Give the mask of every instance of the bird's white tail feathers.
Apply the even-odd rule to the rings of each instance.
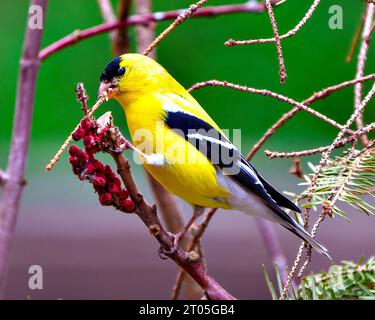
[[[298,236],[303,240],[309,244],[319,253],[325,256],[332,261],[332,259],[328,252],[328,250],[321,244],[313,238],[311,236],[307,231],[298,224],[296,223],[292,223],[294,224],[288,224],[286,225],[282,224],[283,226],[294,233]]]

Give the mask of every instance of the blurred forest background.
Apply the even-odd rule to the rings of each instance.
[[[74,89],[77,82],[84,82],[93,105],[102,69],[113,58],[108,35],[104,34],[84,41],[60,52],[43,62],[38,81],[27,175],[27,186],[24,191],[13,247],[7,293],[6,298],[64,298],[111,298],[128,299],[135,298],[168,299],[175,279],[176,265],[160,260],[157,255],[158,245],[137,218],[117,213],[112,209],[99,206],[96,197],[89,186],[80,182],[72,175],[66,154],[50,174],[44,173],[44,167],[81,117],[80,105],[75,101]],[[223,45],[227,39],[253,39],[273,36],[267,13],[243,13],[211,18],[191,18],[165,39],[157,49],[158,60],[182,85],[189,87],[196,82],[212,79],[225,80],[258,88],[266,88],[299,100],[306,98],[319,89],[355,78],[355,58],[350,64],[345,61],[353,36],[359,23],[363,8],[363,0],[328,0],[322,2],[311,19],[296,36],[282,42],[288,77],[284,85],[279,84],[277,55],[274,43],[230,48]],[[242,214],[219,211],[203,239],[210,273],[231,293],[238,298],[270,298],[262,273],[261,264],[271,265],[252,219]],[[288,105],[269,98],[221,88],[206,88],[193,94],[223,129],[242,128],[242,147],[244,154],[281,115],[292,108]],[[2,76],[0,102],[0,168],[6,166],[13,116],[19,59],[28,9],[28,0],[3,0],[1,6],[0,32],[2,41],[0,68]],[[362,253],[366,257],[374,254],[375,222],[372,218],[353,213],[351,225],[339,218],[325,221],[317,236],[329,249],[336,263],[345,258],[357,260]],[[83,29],[103,22],[95,0],[67,1],[50,1],[47,12],[43,40],[44,47],[77,29]],[[336,129],[306,113],[301,112],[272,138],[265,148],[277,151],[294,151],[328,144],[337,133]],[[259,151],[252,163],[280,190],[300,191],[299,180],[288,173],[292,160],[269,160]],[[353,110],[353,88],[350,87],[317,104],[313,107],[342,124]],[[289,0],[274,11],[281,34],[295,26],[311,5],[311,1]],[[44,290],[31,291],[28,287],[28,267],[35,264],[42,265],[44,272]],[[300,240],[276,226],[280,240],[288,258],[292,262]],[[344,17],[343,30],[331,30],[328,26],[330,5],[342,5]],[[191,1],[183,0],[153,0],[155,12],[188,7]],[[113,112],[116,124],[127,134],[123,112],[116,101],[110,101],[99,110],[98,114],[108,110]],[[135,166],[136,178],[148,199],[152,198],[143,171]],[[325,259],[314,254],[313,262],[310,267],[316,271],[330,266]],[[375,71],[375,46],[371,46],[365,74]],[[372,100],[364,113],[368,123],[375,121],[375,108]],[[242,2],[227,0],[211,0],[207,5],[216,5]],[[187,219],[191,213],[189,206],[178,201]],[[318,161],[317,157],[303,159],[303,167],[308,171],[306,161]],[[157,25],[157,32],[162,31],[170,22],[164,22]],[[135,30],[131,29],[133,51]]]

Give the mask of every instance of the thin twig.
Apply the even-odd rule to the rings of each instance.
[[[297,33],[306,23],[311,17],[313,14],[316,8],[320,2],[320,0],[314,0],[313,4],[311,6],[301,21],[292,29],[285,34],[284,34],[280,36],[280,40],[284,40],[285,39],[293,36],[297,34]],[[242,41],[236,40],[231,39],[225,42],[225,46],[229,46],[248,45],[262,43],[267,43],[276,42],[276,38],[267,38],[265,39],[246,40]]]
[[[350,47],[349,52],[346,58],[346,62],[348,63],[351,62],[352,59],[356,48],[360,38],[363,28],[365,20],[365,14],[362,14],[360,23],[353,37]],[[364,6],[365,11],[366,10],[366,6]]]
[[[338,200],[347,185],[348,184],[353,173],[353,166],[346,175],[347,167],[349,165],[349,161],[355,151],[356,146],[359,139],[355,139],[347,156],[346,163],[343,168],[339,174],[339,178],[345,174],[345,178],[341,185],[337,188],[327,200],[323,206],[319,216],[313,227],[310,235],[314,238],[316,234],[317,230],[320,225],[325,219],[327,215],[332,216],[332,210],[335,204]],[[306,259],[299,271],[297,277],[301,278],[305,270],[311,261],[312,255],[312,247],[308,246],[306,255]],[[357,162],[360,157],[354,162],[354,167],[356,167]]]
[[[304,156],[308,156],[327,151],[330,146],[325,146],[317,148],[308,150],[290,152],[289,153],[283,152],[277,152],[266,150],[264,151],[267,157],[271,159],[278,158],[292,158]],[[339,141],[334,147],[335,149],[343,147],[354,140],[366,133],[368,133],[375,130],[375,122],[365,127],[360,130],[355,131],[352,135]]]
[[[59,160],[61,156],[72,140],[72,136],[73,132],[77,130],[79,126],[79,124],[77,124],[73,131],[72,131],[63,144],[59,149],[55,155],[49,162],[46,166],[45,169],[46,171],[50,171],[55,165]],[[92,116],[97,109],[106,101],[108,100],[107,95],[105,94],[98,98],[98,99],[94,106],[93,106],[87,114],[83,119]]]
[[[305,178],[304,177],[304,173],[302,167],[301,159],[297,156],[295,157],[293,157],[293,167],[289,169],[289,173],[301,179]]]
[[[57,41],[40,51],[39,57],[42,61],[54,54],[69,46],[74,45],[86,39],[127,26],[146,25],[151,22],[157,22],[177,19],[176,18],[180,15],[181,10],[173,10],[175,11],[157,12],[151,14],[139,15],[132,15],[125,20],[102,24],[82,30],[77,30]],[[214,6],[202,8],[191,17],[194,18],[200,18],[215,17],[223,15],[246,12],[251,13],[258,13],[266,11],[264,4],[252,1],[241,4],[235,4],[218,6]]]
[[[171,25],[170,25],[157,37],[155,39],[142,53],[142,54],[147,55],[162,41],[165,37],[179,25],[181,24],[187,19],[191,16],[201,7],[208,1],[206,0],[201,0],[196,3],[191,5],[186,11],[182,13],[175,19]]]
[[[30,28],[27,23],[19,72],[17,93],[11,145],[8,161],[7,174],[7,179],[5,182],[0,202],[0,299],[4,294],[6,278],[10,249],[10,244],[15,228],[21,196],[30,136],[31,123],[34,103],[36,80],[40,64],[38,53],[40,49],[41,41],[44,28]],[[30,0],[30,6],[40,6],[43,16],[39,18],[44,20],[44,17],[47,6],[47,0]]]
[[[335,121],[336,120],[331,119],[315,110],[310,108],[305,105],[294,100],[293,99],[271,91],[264,89],[257,89],[239,85],[231,83],[224,81],[212,80],[208,80],[210,81],[196,83],[188,90],[189,92],[200,89],[207,86],[219,87],[223,87],[241,91],[256,94],[267,96],[287,103],[296,106],[298,109],[303,110],[328,123],[341,130],[344,127]],[[348,128],[344,131],[351,134],[353,132]]]
[[[278,29],[271,2],[270,0],[265,0],[266,7],[269,15],[272,27],[274,34],[276,47],[277,49],[279,65],[279,70],[280,82],[283,83],[285,82],[287,76],[286,71],[283,55],[281,43]]]
[[[319,164],[316,169],[312,178],[309,186],[307,190],[308,197],[306,202],[311,202],[313,196],[313,192],[318,180],[319,175],[322,169],[326,164],[332,152],[335,148],[335,145],[341,140],[345,133],[345,128],[349,128],[352,124],[363,111],[365,107],[372,98],[375,93],[375,82],[367,95],[363,100],[358,108],[356,108],[354,112],[348,120],[344,126],[344,127],[339,133],[336,138],[326,151],[323,152],[322,157]],[[308,245],[307,259],[303,265],[301,271],[298,273],[301,274],[307,266],[311,260],[311,247],[312,246]],[[310,208],[305,208],[305,227],[307,230],[308,224],[309,214]],[[321,214],[317,222],[314,224],[317,225],[316,229],[324,219],[325,215]],[[316,231],[312,235],[314,238]],[[356,140],[353,142],[356,143]]]
[[[356,78],[360,78],[363,77],[367,55],[369,47],[371,37],[372,27],[375,10],[375,4],[369,2],[366,4],[366,8],[364,16],[364,24],[363,28],[361,44],[358,56],[357,69],[356,74]],[[361,106],[363,84],[360,82],[355,85],[354,92],[354,106],[356,110]],[[363,112],[360,112],[356,118],[357,129],[360,129],[364,126],[363,121]],[[369,143],[368,139],[366,135],[361,136],[362,142],[365,146]]]
[[[343,127],[331,145],[323,154],[323,156],[320,164],[321,166],[325,165],[336,144],[341,140],[345,133],[346,129],[348,129],[357,118],[363,111],[364,109],[375,93],[375,83],[374,83],[371,89],[364,99],[362,101],[360,105],[356,108],[354,112]]]
[[[310,195],[307,199],[307,202],[310,202],[312,199],[313,191],[315,187],[320,173],[322,169],[326,164],[332,152],[335,148],[335,145],[339,143],[339,142],[343,137],[345,133],[345,130],[349,128],[371,99],[375,93],[375,82],[372,87],[372,88],[364,99],[359,107],[354,112],[347,121],[343,128],[338,134],[336,138],[329,147],[328,149],[323,152],[321,159],[314,173],[309,186],[306,193]],[[308,224],[309,214],[310,208],[306,208],[304,213],[305,217],[305,228],[308,229]]]
[[[351,85],[353,85],[359,82],[363,82],[375,79],[375,74],[371,74],[362,78],[356,79],[350,81],[346,81],[337,85],[331,86],[313,94],[312,96],[301,102],[305,105],[308,106],[317,101],[325,98],[337,91],[345,88]],[[295,107],[288,112],[284,114],[276,123],[269,128],[265,134],[261,137],[257,143],[255,143],[249,154],[250,157],[253,157],[259,150],[276,132],[279,129],[287,122],[297,114],[300,110],[299,108]]]
[[[289,273],[285,284],[280,295],[280,300],[284,300],[286,294],[290,285],[292,284],[294,276],[300,263],[302,257],[303,251],[305,247],[305,242],[302,242],[298,250],[295,261],[294,262],[292,268]]]
[[[175,282],[172,292],[171,297],[172,300],[177,300],[179,297],[182,286],[183,283],[186,277],[186,273],[181,267],[178,271]]]
[[[218,209],[211,209],[207,214],[205,218],[198,228],[194,235],[193,240],[192,240],[189,248],[188,251],[194,250],[197,246],[198,245],[210,222],[215,214],[217,210]],[[185,276],[184,275],[184,270],[180,269],[176,278],[175,286],[174,286],[172,294],[172,299],[177,299]]]
[[[329,157],[334,149],[336,144],[341,140],[344,134],[344,129],[349,127],[353,123],[357,117],[363,110],[375,93],[375,82],[367,95],[363,100],[360,106],[358,107],[347,121],[343,128],[339,133],[336,138],[326,151],[324,151],[320,161],[314,173],[306,193],[310,195],[306,201],[311,202],[313,191],[316,185],[320,172],[327,162]],[[281,300],[285,298],[285,295],[292,280],[294,276],[298,266],[301,260],[303,250],[307,244],[302,243],[298,252],[292,269],[289,274],[287,283],[284,287],[280,296]],[[309,214],[310,208],[306,208],[304,213],[305,227],[307,230],[308,226]],[[311,246],[308,246],[307,259],[303,266],[305,269],[311,258]],[[319,226],[324,219],[323,215],[320,215],[316,223]]]
[[[81,104],[81,109],[86,117],[88,116],[89,112],[89,108],[87,104],[87,101],[89,98],[84,87],[83,83],[78,83],[76,89],[76,95],[77,99]]]

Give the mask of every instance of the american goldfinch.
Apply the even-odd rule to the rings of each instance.
[[[125,54],[116,58],[106,66],[100,77],[99,95],[107,92],[109,97],[117,100],[123,108],[134,146],[141,151],[144,167],[154,178],[170,192],[182,198],[196,208],[219,208],[242,211],[246,214],[278,223],[308,243],[319,252],[329,257],[327,249],[314,239],[280,207],[302,212],[296,205],[273,188],[240,153],[219,127],[187,90],[183,87],[160,65],[152,59],[140,54]]]

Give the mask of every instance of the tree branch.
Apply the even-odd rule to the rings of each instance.
[[[201,0],[196,3],[191,5],[187,10],[182,13],[174,20],[172,24],[171,24],[157,37],[154,40],[141,54],[148,55],[163,39],[179,25],[183,23],[184,21],[190,17],[195,14],[195,12],[207,2],[207,0]]]
[[[321,0],[314,0],[313,4],[311,6],[303,18],[295,27],[285,34],[280,36],[280,40],[284,40],[285,39],[293,36],[297,34],[297,33],[306,23],[311,17],[313,14],[316,8],[319,4]],[[267,43],[276,42],[276,38],[268,38],[264,39],[246,40],[242,41],[230,39],[224,43],[226,46],[230,46],[247,45],[262,43]]]
[[[280,70],[279,69],[280,82],[283,83],[285,82],[287,76],[286,71],[283,55],[281,43],[278,29],[275,17],[273,12],[271,0],[265,0],[266,7],[269,15],[272,27],[274,33],[276,46],[278,55],[279,66]]]
[[[138,216],[148,228],[152,235],[157,239],[161,246],[166,251],[170,251],[173,247],[173,240],[162,226],[157,216],[155,207],[151,207],[143,198],[130,172],[130,167],[128,161],[124,158],[122,154],[114,154],[113,156],[117,166],[120,175],[128,191],[130,196],[135,203],[138,209]],[[231,300],[235,299],[228,293],[210,276],[205,268],[199,260],[195,260],[196,256],[191,251],[187,253],[178,246],[176,252],[171,254],[165,254],[173,260],[191,276],[202,288],[211,299],[216,300]]]
[[[300,103],[288,97],[273,92],[269,90],[252,88],[231,83],[225,81],[211,80],[205,82],[201,82],[194,85],[188,90],[189,92],[200,89],[207,86],[219,87],[223,87],[237,90],[245,92],[267,96],[287,103],[296,106],[298,109],[303,110],[328,123],[341,130],[344,127],[335,121],[322,114],[315,110],[308,107],[302,103]],[[345,131],[350,134],[353,132],[347,128]]]
[[[317,101],[325,98],[337,91],[345,88],[351,85],[353,85],[359,82],[363,82],[375,79],[375,73],[367,76],[349,81],[344,82],[324,89],[320,91],[315,93],[310,97],[301,103],[308,106]],[[300,110],[299,108],[295,107],[285,114],[269,129],[267,131],[253,147],[250,152],[248,156],[253,157],[259,150],[273,135],[279,129],[287,122],[297,114]]]
[[[356,108],[354,112],[347,121],[343,128],[339,133],[328,149],[324,151],[320,161],[314,173],[310,183],[307,189],[306,193],[310,195],[307,199],[308,203],[312,201],[313,191],[315,187],[320,173],[322,169],[326,164],[331,154],[335,147],[339,142],[342,138],[344,134],[344,129],[349,127],[356,119],[371,99],[375,93],[375,82],[367,95],[363,100],[358,108]],[[300,271],[299,274],[302,274],[303,271],[307,266],[311,259],[311,247],[302,242],[299,249],[291,271],[289,273],[287,282],[282,291],[280,296],[280,300],[283,300],[290,284],[297,270],[297,268],[301,260],[303,249],[307,246],[307,258]],[[325,215],[321,213],[318,219],[315,223],[313,228],[314,232],[313,236],[315,236],[317,227],[319,227],[320,223],[325,219]],[[305,229],[309,228],[308,227],[309,217],[310,208],[308,207],[304,211]]]
[[[127,20],[106,23],[83,30],[77,30],[52,44],[40,51],[39,56],[40,60],[45,60],[50,56],[69,46],[75,45],[79,42],[92,37],[121,28],[125,26],[146,25],[152,22],[157,22],[177,19],[176,18],[180,15],[181,10],[174,10],[176,11],[156,12],[151,14],[137,15],[130,16]],[[250,1],[243,4],[225,5],[208,7],[200,9],[197,13],[191,17],[196,18],[200,18],[215,17],[223,15],[248,12],[249,13],[257,13],[264,12],[265,8],[264,4]],[[282,0],[277,3],[283,2]]]
[[[12,137],[8,162],[7,174],[8,178],[5,183],[0,203],[0,296],[4,295],[5,286],[11,239],[14,232],[20,202],[23,183],[23,177],[25,172],[27,155],[30,136],[31,121],[33,111],[36,81],[40,63],[38,56],[43,32],[43,28],[39,29],[31,29],[27,23],[22,55],[20,62],[16,103]],[[47,6],[47,0],[31,0],[29,6],[36,5],[41,7],[43,15],[43,26],[44,24],[44,17]]]
[[[188,251],[195,250],[199,243],[209,224],[218,209],[214,209],[210,209],[202,223],[199,226],[193,237],[193,238],[188,249]],[[185,278],[185,273],[183,269],[180,269],[177,275],[175,285],[173,289],[172,296],[173,300],[177,299],[183,282]]]
[[[284,152],[277,152],[266,150],[265,151],[266,156],[271,159],[276,158],[292,158],[304,156],[309,156],[314,154],[326,152],[330,146],[324,146],[317,148],[308,150],[291,152],[288,153]],[[363,135],[372,131],[375,130],[375,122],[365,127],[360,130],[355,131],[352,135],[337,142],[334,146],[335,149],[343,147],[349,143],[350,143],[357,139]]]
[[[372,31],[372,27],[375,10],[375,3],[367,2],[364,16],[363,20],[364,20],[361,45],[359,52],[357,66],[356,79],[363,77],[367,55],[369,47]],[[354,105],[356,110],[360,107],[362,99],[362,92],[363,86],[362,82],[358,82],[354,88]],[[363,122],[363,112],[361,112],[356,119],[357,128],[362,129],[364,125]],[[367,135],[363,135],[361,138],[364,145],[366,146],[369,142]]]

